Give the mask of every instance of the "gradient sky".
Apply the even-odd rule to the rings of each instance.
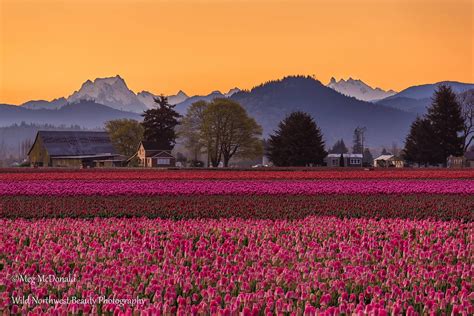
[[[0,102],[17,104],[33,99],[49,99],[69,95],[80,87],[85,80],[120,74],[134,92],[146,90],[156,93],[174,94],[181,89],[190,94],[205,94],[218,89],[224,91],[234,87],[249,88],[262,82],[292,74],[314,75],[325,84],[331,76],[360,78],[368,84],[386,89],[401,90],[411,85],[448,80],[474,82],[473,45],[474,0],[292,0],[282,1],[260,0],[207,0],[172,0],[168,1],[130,0],[0,0]]]

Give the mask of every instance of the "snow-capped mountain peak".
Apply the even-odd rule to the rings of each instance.
[[[333,76],[327,86],[340,93],[349,96],[351,96],[363,101],[373,101],[380,100],[395,94],[396,92],[392,90],[386,91],[380,88],[373,88],[365,83],[359,79],[354,79],[350,76],[347,80],[341,79],[338,82]]]
[[[80,89],[67,98],[67,103],[76,103],[82,100],[93,100],[98,103],[120,110],[140,113],[146,109],[146,105],[140,101],[136,94],[128,88],[123,78],[118,75],[114,77],[98,78],[93,81],[88,80],[83,83]]]

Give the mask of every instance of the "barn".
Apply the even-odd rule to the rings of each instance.
[[[119,156],[111,142],[107,132],[79,131],[38,131],[34,142],[28,153],[29,162],[31,166],[40,167],[95,167],[98,161],[105,161],[107,160],[116,161]]]

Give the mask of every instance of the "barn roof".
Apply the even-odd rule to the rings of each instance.
[[[116,151],[110,140],[109,136],[107,132],[77,131],[38,131],[35,141],[32,147],[33,148],[38,140],[40,138],[50,156],[86,156],[93,155],[116,154]]]

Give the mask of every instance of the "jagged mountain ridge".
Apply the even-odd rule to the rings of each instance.
[[[362,81],[358,79],[354,79],[350,77],[346,80],[341,78],[338,82],[333,76],[327,86],[333,89],[338,92],[345,95],[354,97],[359,100],[366,101],[374,101],[382,99],[396,94],[395,90],[390,90],[386,91],[382,89],[377,87],[373,88]]]
[[[98,78],[93,81],[88,80],[83,83],[80,89],[76,91],[67,98],[68,103],[76,103],[82,100],[94,101],[94,102],[108,106],[122,111],[137,112],[142,112],[147,109],[146,105],[140,101],[136,94],[128,88],[123,78],[118,75],[114,77],[104,78]]]
[[[83,100],[91,101],[108,106],[117,110],[129,112],[140,113],[147,109],[153,108],[157,104],[153,101],[158,95],[145,90],[135,94],[127,85],[124,79],[121,76],[117,75],[113,77],[97,78],[94,81],[90,80],[85,81],[81,86],[79,90],[74,91],[70,96],[56,99],[51,101],[41,100],[37,100],[29,101],[21,105],[26,108],[35,110],[42,109],[52,109],[56,110],[68,104],[73,104]],[[204,96],[192,96],[193,100],[198,100],[203,99],[208,101],[215,97],[228,97],[241,90],[237,88],[232,88],[226,94],[216,91]],[[169,104],[176,105],[182,103],[190,98],[186,93],[181,90],[175,95],[167,96]]]

